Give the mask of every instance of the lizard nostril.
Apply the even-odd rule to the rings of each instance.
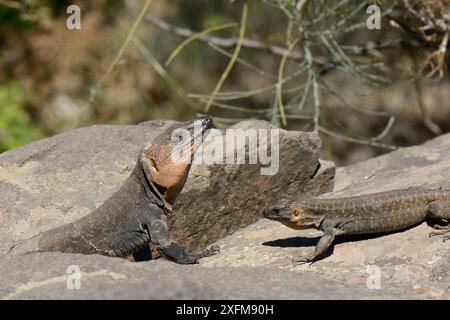
[[[208,128],[210,128],[212,125],[212,121],[211,117],[207,116],[205,116],[201,118],[202,124]]]

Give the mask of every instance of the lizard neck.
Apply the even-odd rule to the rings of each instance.
[[[140,164],[140,161],[138,161],[131,175],[134,181],[138,183],[143,191],[142,196],[147,201],[155,204],[162,209],[163,209],[166,214],[170,214],[172,210],[172,205],[166,201],[164,197],[158,190],[151,180],[149,180],[145,174],[143,169]]]

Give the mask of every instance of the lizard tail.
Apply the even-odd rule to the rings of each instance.
[[[19,256],[35,252],[39,252],[40,250],[39,249],[38,242],[41,235],[40,234],[36,236],[26,240],[21,240],[17,242],[11,247],[7,253],[8,254],[14,256]]]

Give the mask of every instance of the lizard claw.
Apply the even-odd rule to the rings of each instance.
[[[197,256],[189,254],[189,255],[186,256],[180,259],[176,260],[176,263],[183,264],[199,264],[199,260]]]
[[[292,264],[295,265],[303,265],[301,264],[311,263],[312,265],[313,260],[310,258],[300,255],[301,256],[294,257],[292,260]]]
[[[207,257],[220,253],[220,247],[216,245],[212,245],[211,247],[203,249],[195,255],[200,259],[201,258]]]
[[[449,239],[450,239],[450,235],[446,234],[449,233],[450,233],[450,224],[446,226],[436,225],[433,226],[434,231],[429,234],[429,237],[431,237],[439,235],[443,235],[443,240],[444,242]]]
[[[180,258],[180,259],[176,260],[177,263],[184,264],[199,264],[199,259],[200,259],[214,255],[220,252],[220,250],[219,246],[215,245],[212,246],[204,249],[198,252],[193,254],[189,253]]]

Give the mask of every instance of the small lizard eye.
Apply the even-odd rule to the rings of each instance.
[[[293,214],[296,218],[297,217],[300,215],[300,211],[296,209],[293,210]]]
[[[184,140],[184,136],[183,133],[177,130],[177,131],[174,132],[171,138],[173,142],[174,141],[180,141],[180,142]]]

